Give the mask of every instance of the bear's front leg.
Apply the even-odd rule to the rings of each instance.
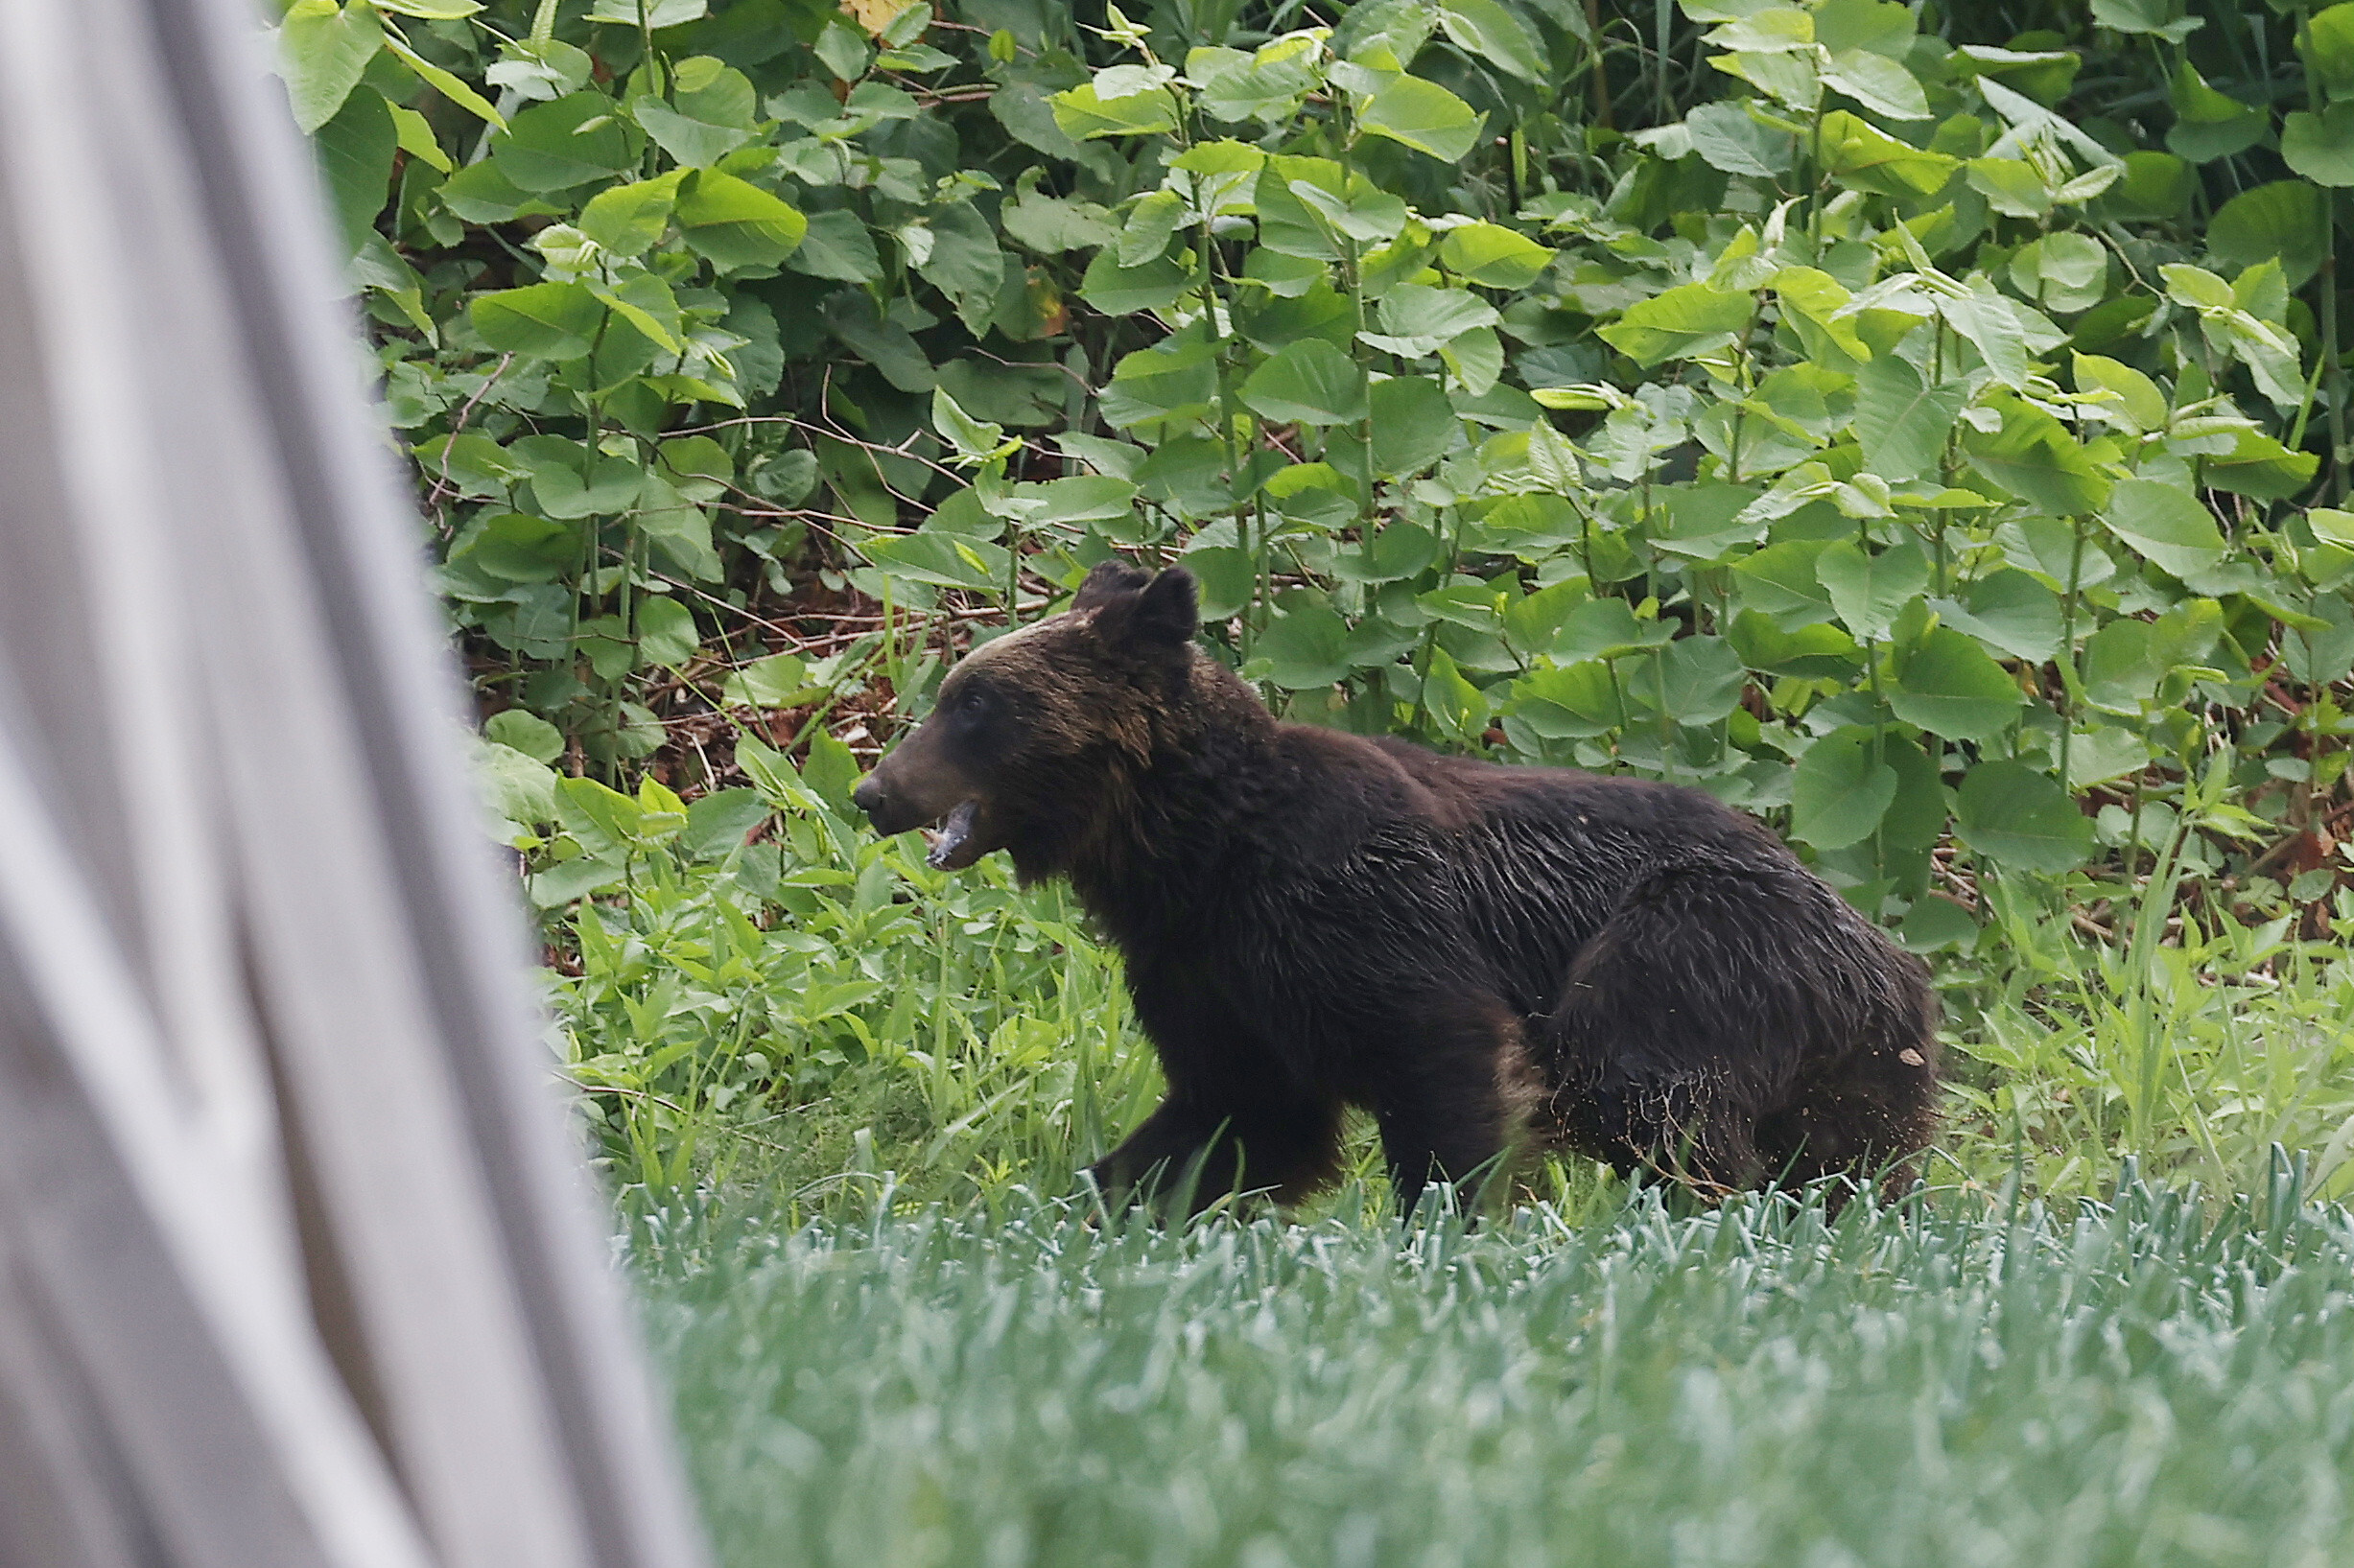
[[[1377,1097],[1373,1107],[1401,1213],[1411,1214],[1431,1180],[1451,1182],[1468,1207],[1474,1194],[1465,1189],[1496,1174],[1539,1096],[1521,1047],[1519,1020],[1498,997],[1477,995],[1442,998],[1398,1010],[1399,1025],[1379,1041],[1376,1059]]]
[[[1228,1193],[1268,1190],[1280,1204],[1295,1204],[1332,1178],[1339,1158],[1340,1107],[1285,1099],[1254,1103],[1174,1092],[1118,1147],[1088,1170],[1099,1189],[1115,1202],[1183,1192],[1189,1217]]]

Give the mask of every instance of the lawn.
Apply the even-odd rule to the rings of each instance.
[[[726,1565],[1499,1565],[2300,1564],[2346,1561],[2354,1454],[2354,1221],[2295,1202],[2298,1172],[2283,1166],[2267,1196],[2223,1203],[2130,1184],[2115,1202],[2023,1203],[2000,1191],[1841,1214],[1780,1198],[1678,1215],[1654,1193],[1589,1194],[1585,1212],[1537,1203],[1482,1230],[1430,1215],[1403,1229],[1359,1189],[1318,1222],[1219,1218],[1181,1231],[1102,1221],[1084,1208],[1012,1195],[991,1207],[891,1206],[785,1229],[754,1216],[652,1210],[636,1227],[636,1252],[710,1524]]]

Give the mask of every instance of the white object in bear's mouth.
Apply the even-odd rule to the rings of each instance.
[[[962,855],[972,837],[977,812],[977,802],[969,800],[960,804],[950,812],[937,830],[924,830],[930,848],[926,863],[935,870],[959,870],[974,857]]]

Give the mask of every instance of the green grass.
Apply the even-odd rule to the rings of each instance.
[[[2299,1173],[2275,1172],[2268,1198],[2215,1204],[2130,1187],[2113,1206],[1955,1199],[1892,1212],[1852,1205],[1838,1221],[1784,1199],[1676,1217],[1649,1194],[1581,1215],[1537,1205],[1482,1232],[1444,1220],[1401,1229],[1371,1201],[1310,1225],[1218,1220],[1179,1232],[1114,1223],[1019,1196],[962,1211],[889,1208],[795,1229],[658,1213],[636,1232],[657,1338],[674,1377],[691,1465],[727,1568],[934,1565],[1609,1565],[2321,1564],[2354,1556],[2354,1221],[2295,1202]]]

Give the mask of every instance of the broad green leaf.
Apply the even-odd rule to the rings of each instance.
[[[296,125],[306,134],[314,132],[337,115],[385,40],[376,13],[365,3],[340,9],[335,0],[299,0],[287,11],[278,35],[280,61]]]
[[[553,582],[576,569],[581,556],[578,530],[544,518],[516,513],[507,513],[478,520],[464,534],[449,558],[508,582],[540,583]]]
[[[419,56],[396,35],[386,34],[383,46],[399,59],[430,85],[461,107],[496,128],[504,129],[508,124],[500,111],[458,77]]]
[[[388,105],[396,129],[396,140],[401,150],[446,175],[454,173],[456,165],[439,144],[429,122],[419,113],[402,105]]]
[[[1819,71],[1823,84],[1848,96],[1875,113],[1898,122],[1929,119],[1931,111],[1921,85],[1898,60],[1857,48],[1833,56],[1828,68]]]
[[[1128,316],[1169,308],[1193,286],[1190,264],[1164,258],[1135,269],[1119,268],[1115,249],[1107,246],[1091,260],[1080,288],[1081,297],[1106,316]]]
[[[1750,668],[1766,674],[1794,676],[1806,679],[1848,679],[1860,666],[1864,652],[1843,628],[1825,621],[1812,624],[1785,633],[1770,615],[1759,609],[1745,609],[1733,618],[1728,638]]]
[[[2135,479],[2117,482],[2102,520],[2112,533],[2172,575],[2184,578],[2195,576],[2220,562],[2226,547],[2211,512],[2191,491],[2158,481]]]
[[[1790,540],[1771,545],[1737,562],[1733,568],[1743,604],[1767,614],[1784,632],[1831,620],[1838,613],[1816,567],[1828,545],[1822,540]]]
[[[2072,355],[2072,375],[2079,393],[2102,392],[2112,396],[2116,412],[2130,430],[2145,433],[2164,429],[2170,412],[2166,398],[2148,376],[2111,358],[2079,353]]]
[[[1929,601],[1944,622],[2013,658],[2038,665],[2057,656],[2063,630],[2061,604],[2058,594],[2026,572],[2006,568],[1992,573],[1970,585],[1966,603],[1943,597]]]
[[[397,129],[386,99],[371,87],[351,92],[335,117],[319,129],[315,142],[346,254],[356,252],[366,243],[378,216],[386,204],[397,145]]]
[[[708,12],[708,0],[596,0],[586,16],[587,21],[621,25],[635,29],[642,25],[656,30],[678,26],[703,17]]]
[[[874,535],[857,543],[859,550],[888,576],[943,586],[1001,593],[1005,589],[1013,558],[1003,547],[984,540],[944,532],[923,531],[905,535]]]
[[[697,648],[700,638],[691,611],[673,597],[647,595],[638,600],[635,610],[639,649],[648,663],[675,668],[691,661]]]
[[[1620,686],[1615,683],[1609,668],[1600,661],[1587,661],[1539,669],[1514,684],[1511,714],[1545,739],[1594,738],[1626,725]]]
[[[1549,65],[1542,52],[1523,23],[1495,0],[1441,0],[1438,10],[1439,24],[1447,36],[1474,59],[1490,64],[1541,88],[1549,85]]]
[[[1896,716],[1934,734],[1969,741],[1989,741],[2002,735],[2015,719],[2025,697],[2014,680],[1964,631],[1939,625],[1904,656],[1896,690],[1889,694],[1890,709]]]
[[[2301,288],[2319,269],[2324,255],[2325,202],[2320,190],[2303,180],[2279,180],[2241,192],[2217,209],[2203,235],[2210,254],[2236,269],[2278,258],[2290,290]]]
[[[1677,287],[1629,308],[1616,323],[1600,329],[1600,337],[1646,368],[1672,359],[1688,359],[1730,343],[1748,327],[1756,306],[1751,294],[1716,289],[1701,283]]]
[[[1792,776],[1792,836],[1818,850],[1832,851],[1857,844],[1871,836],[1896,794],[1899,778],[1895,768],[1875,757],[1873,732],[1864,726],[1848,726],[1818,738],[1798,761]]]
[[[1931,387],[1910,362],[1896,354],[1884,354],[1857,369],[1854,426],[1869,471],[1890,481],[1907,480],[1931,469],[1950,439],[1967,392],[1966,384],[1958,381]]]
[[[588,355],[608,309],[585,287],[577,283],[544,283],[476,296],[468,310],[476,333],[493,350],[556,361],[576,360]]]
[[[2307,65],[2336,95],[2354,91],[2354,4],[2342,3],[2312,12],[2295,46]]]
[[[722,701],[732,706],[762,708],[786,708],[809,699],[815,692],[809,680],[807,663],[796,654],[781,653],[760,658],[731,672],[721,684]]]
[[[2269,129],[2269,115],[2212,89],[2187,59],[2177,64],[2168,91],[2177,121],[2166,134],[2167,149],[2192,163],[2202,163],[2239,153],[2262,139]]]
[[[1673,626],[1652,620],[1640,620],[1624,597],[1607,597],[1583,601],[1565,620],[1555,645],[1563,657],[1569,659],[1614,659],[1649,651],[1667,644],[1675,634]]]
[[[1383,295],[1377,310],[1380,332],[1360,334],[1364,341],[1408,359],[1424,357],[1464,333],[1496,324],[1500,317],[1493,306],[1470,291],[1403,284]]]
[[[2052,515],[2065,517],[2099,511],[2109,496],[2110,484],[2081,447],[2055,417],[2019,400],[2006,399],[1998,403],[2003,421],[1999,431],[1990,435],[1967,428],[1963,434],[1964,449],[1974,466],[1992,482]]]
[[[1458,743],[1471,744],[1487,726],[1490,703],[1487,693],[1467,679],[1445,647],[1432,648],[1422,692],[1424,711]]]
[[[1987,279],[1974,278],[1969,295],[1959,298],[1940,296],[1936,303],[1940,315],[1949,326],[1976,348],[1995,381],[2014,389],[2025,387],[2028,372],[2025,340],[2018,317]]]
[[[1929,561],[1909,535],[1903,543],[1876,554],[1868,554],[1851,540],[1834,540],[1822,550],[1814,566],[1829,600],[1849,632],[1862,641],[1884,637],[1907,603],[1926,590]]]
[[[538,510],[546,517],[572,520],[619,513],[638,503],[646,475],[635,456],[604,453],[567,437],[553,434],[519,437],[508,450],[512,457],[523,464],[530,479],[533,499]]]
[[[777,266],[798,246],[807,229],[807,221],[798,209],[767,191],[717,170],[701,170],[689,175],[680,187],[674,210],[678,225],[689,246],[725,269]]]
[[[1748,668],[1733,647],[1725,638],[1702,635],[1676,638],[1660,650],[1657,664],[1648,669],[1635,665],[1625,672],[1630,698],[1661,710],[1678,724],[1694,727],[1716,723],[1734,710],[1748,682]]]
[[[1322,339],[1311,339],[1288,345],[1255,370],[1238,390],[1243,403],[1264,418],[1274,423],[1326,426],[1355,423],[1370,416],[1368,390],[1364,367]]]
[[[1164,86],[1106,101],[1100,97],[1095,84],[1083,84],[1052,95],[1053,122],[1062,132],[1077,141],[1116,136],[1146,135],[1172,132],[1178,129],[1176,98]]]
[[[750,126],[714,123],[680,111],[654,94],[643,94],[630,103],[630,115],[652,141],[683,167],[709,167],[717,164],[727,154],[753,139]]]
[[[930,253],[918,265],[917,272],[950,298],[968,329],[977,334],[987,329],[1002,283],[1005,258],[987,221],[970,203],[957,203],[935,209],[930,222],[933,238]]]
[[[493,742],[510,748],[542,764],[552,764],[562,755],[565,743],[561,732],[542,718],[522,709],[509,709],[491,716],[483,725],[484,737]]]
[[[2188,16],[2185,0],[2092,0],[2092,19],[2100,26],[2130,35],[2148,35],[2164,38],[2171,43],[2179,44],[2191,33],[2205,25],[2205,18]]]
[[[1730,174],[1771,179],[1788,171],[1794,161],[1797,140],[1789,131],[1762,124],[1747,105],[1751,100],[1705,104],[1690,110],[1684,122],[1694,152],[1712,167]]]
[[[1905,199],[1932,195],[1942,188],[1958,162],[1944,153],[1916,148],[1883,132],[1847,110],[1831,110],[1821,118],[1818,141],[1824,165],[1841,184],[1867,192]]]
[[[1980,761],[1965,778],[1957,793],[1957,831],[1966,844],[2002,868],[2052,874],[2069,871],[2085,860],[2095,846],[2093,826],[2054,780],[2013,761]]]
[[[482,12],[485,7],[479,0],[368,0],[376,9],[426,20],[459,20]]]
[[[2301,111],[2291,112],[2284,118],[2280,141],[2281,155],[2292,170],[2319,185],[2336,188],[2354,185],[2354,101],[2334,104],[2319,114]]]
[[[1419,473],[1451,451],[1461,438],[1454,409],[1437,383],[1425,377],[1397,377],[1372,386],[1369,401],[1372,434],[1371,455],[1375,473],[1384,477],[1404,477]]]
[[[1507,290],[1522,289],[1536,281],[1557,253],[1512,229],[1481,221],[1447,230],[1440,245],[1439,257],[1441,267],[1470,282],[1486,287]]]
[[[491,156],[502,174],[518,188],[528,192],[556,191],[635,170],[642,147],[637,131],[618,115],[618,105],[600,92],[586,91],[518,111],[503,134],[492,139]]]
[[[1392,140],[1448,164],[1462,162],[1477,142],[1486,120],[1460,98],[1437,84],[1413,76],[1401,74],[1359,105],[1356,122],[1361,129]]]
[[[1346,649],[1348,626],[1330,605],[1315,601],[1271,619],[1254,645],[1256,654],[1269,661],[1268,679],[1286,690],[1299,690],[1328,687],[1344,678],[1352,667]]]

